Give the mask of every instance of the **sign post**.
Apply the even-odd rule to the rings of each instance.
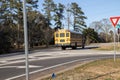
[[[26,10],[26,0],[23,0],[23,12],[24,26],[24,38],[25,50],[25,54],[26,62],[25,60],[26,66],[26,80],[29,80],[29,70],[28,57],[28,38],[27,27],[27,23]]]
[[[115,29],[118,22],[120,18],[120,16],[116,16],[118,17],[110,17],[110,20],[112,24],[114,27],[114,63],[116,59],[116,42],[115,38],[116,40],[115,33]]]

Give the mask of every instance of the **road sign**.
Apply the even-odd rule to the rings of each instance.
[[[116,28],[120,28],[120,24],[117,24]]]
[[[118,17],[110,17],[110,20],[112,24],[115,28],[114,29],[114,62],[116,59],[116,44],[115,33],[115,29],[118,22],[120,18],[120,16],[116,16]]]
[[[116,27],[117,24],[120,18],[120,16],[116,17],[110,17],[110,21],[111,21],[113,26]]]
[[[52,78],[55,78],[56,76],[54,72],[52,75]]]

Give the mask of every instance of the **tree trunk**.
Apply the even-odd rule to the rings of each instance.
[[[20,33],[19,35],[20,31],[20,25],[18,23],[18,31],[17,42],[17,48],[20,49]]]

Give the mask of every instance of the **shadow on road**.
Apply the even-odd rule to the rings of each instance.
[[[100,47],[86,47],[83,49],[93,49],[98,48]],[[80,49],[82,49],[81,47]],[[78,49],[79,49],[79,48],[78,47]]]
[[[79,47],[75,49],[69,48],[69,50],[82,50],[93,49],[100,48],[98,47],[87,47],[83,48]]]

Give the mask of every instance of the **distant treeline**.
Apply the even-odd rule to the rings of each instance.
[[[51,43],[53,46],[54,42],[54,38],[53,33],[58,29],[65,28],[66,25],[68,28],[72,28],[74,30],[78,32],[82,32],[85,37],[86,37],[86,41],[89,43],[90,42],[97,42],[104,41],[98,36],[98,32],[92,27],[93,28],[87,28],[87,26],[85,22],[85,18],[86,20],[87,18],[82,10],[82,9],[76,2],[66,5],[60,3],[56,4],[53,0],[44,0],[43,5],[42,4],[43,8],[41,11],[43,12],[38,11],[37,9],[39,5],[38,2],[38,0],[25,0],[27,1],[26,5],[27,13],[27,20],[28,36],[29,48],[33,48],[36,46],[46,45],[47,48]],[[3,0],[1,1],[0,2],[0,54],[5,53],[11,52],[11,50],[16,50],[23,49],[24,47],[24,38],[23,19],[23,9],[22,0]]]
[[[56,4],[55,3],[53,0],[44,0],[43,6],[43,10],[42,8],[43,13],[42,13],[36,9],[39,7],[38,0],[25,0],[27,1],[26,5],[27,13],[27,17],[28,37],[29,47],[32,48],[35,46],[45,45],[48,47],[49,45],[54,43],[53,35],[54,31],[58,29],[59,28],[64,28],[62,20],[65,19],[65,12],[68,12],[73,15],[74,19],[73,25],[74,29],[78,28],[81,26],[85,26],[84,18],[85,19],[87,18],[84,16],[84,12],[81,9],[78,4],[73,2],[73,3],[70,4],[69,8],[65,7],[66,6],[60,3]],[[22,0],[3,0],[1,1],[0,2],[0,54],[2,53],[6,53],[10,51],[12,49],[20,49],[24,47],[24,40],[23,17],[23,11]],[[56,26],[53,28],[51,28],[51,26]]]

